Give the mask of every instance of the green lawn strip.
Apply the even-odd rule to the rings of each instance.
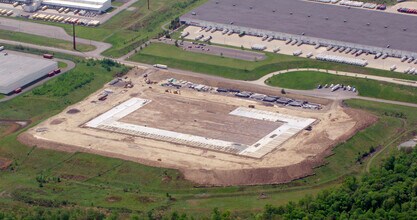
[[[119,7],[125,4],[123,3],[125,2],[119,1],[115,1],[113,0],[112,2],[112,6],[115,7]]]
[[[44,37],[25,33],[9,31],[4,30],[0,30],[0,39],[10,40],[33,44],[43,46],[53,47],[63,49],[69,50],[73,50],[72,42],[58,39]],[[95,46],[91,45],[77,43],[77,50],[78,50],[82,52],[92,51],[92,50],[96,49]]]
[[[160,63],[168,65],[170,67],[192,71],[229,78],[245,80],[255,80],[269,73],[281,70],[303,68],[315,68],[349,72],[388,77],[411,80],[417,80],[417,76],[398,73],[383,70],[359,67],[348,65],[320,61],[312,59],[303,58],[286,55],[265,52],[267,59],[260,61],[248,61],[218,56],[186,51],[173,45],[158,43],[152,43],[131,57],[129,60],[151,64]]]
[[[68,65],[67,63],[59,61],[58,63],[58,67],[62,69],[66,68]]]
[[[280,87],[294,89],[308,90],[316,88],[319,84],[323,85],[328,84],[341,84],[354,86],[359,90],[359,95],[363,96],[404,102],[417,103],[417,88],[415,87],[401,85],[377,81],[376,80],[359,78],[336,75],[321,72],[307,71],[302,71],[298,72],[293,72],[276,75],[267,80],[267,84]]]
[[[328,164],[315,170],[316,175],[284,185],[199,188],[184,180],[179,172],[175,170],[145,166],[137,163],[83,153],[68,153],[25,146],[16,141],[16,134],[0,139],[0,156],[14,159],[13,171],[0,172],[0,191],[10,193],[11,197],[0,197],[0,204],[16,204],[23,208],[29,203],[33,205],[65,207],[65,204],[87,207],[100,207],[120,212],[140,212],[141,217],[146,217],[148,211],[157,210],[164,214],[168,214],[175,210],[195,214],[197,218],[208,217],[212,208],[219,207],[224,210],[229,210],[239,215],[250,217],[250,211],[262,209],[265,204],[283,204],[291,200],[296,200],[307,194],[315,194],[322,189],[337,185],[339,179],[349,174],[360,174],[362,165],[356,162],[356,156],[368,150],[370,146],[385,142],[397,134],[398,130],[403,128],[402,120],[391,116],[392,111],[401,111],[408,117],[406,126],[410,127],[417,122],[414,108],[401,107],[357,100],[348,100],[347,105],[371,111],[380,116],[380,121],[334,149],[335,154],[327,158]],[[36,95],[30,92],[0,105],[0,118],[17,119],[32,119],[35,124],[61,111],[67,106],[81,100],[110,80],[119,69],[116,68],[109,72],[101,65],[72,58],[78,66],[65,74],[87,73],[94,70],[96,79],[88,84],[64,97],[56,97],[52,94]],[[53,86],[60,85],[57,79],[47,82]],[[259,199],[260,193],[266,193],[267,199]],[[45,181],[41,186],[39,180]]]

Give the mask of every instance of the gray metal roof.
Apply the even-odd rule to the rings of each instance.
[[[5,53],[1,51],[0,56],[0,93],[8,93],[14,90],[31,82],[40,78],[56,68],[57,68],[57,62],[49,60],[27,56],[12,54],[5,55]]]
[[[182,17],[207,21],[223,24],[229,24],[234,21],[233,25],[291,34],[308,36],[318,38],[341,41],[384,48],[390,45],[390,48],[404,51],[417,52],[417,16],[404,15],[384,12],[375,10],[367,10],[327,4],[322,4],[298,0],[209,0],[207,3],[192,11],[197,13],[193,16],[190,12]],[[408,28],[404,32],[403,28]]]

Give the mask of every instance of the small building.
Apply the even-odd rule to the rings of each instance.
[[[215,91],[220,92],[227,92],[230,90],[222,88],[217,88],[217,90]]]
[[[249,98],[250,97],[252,93],[248,92],[243,92],[245,91],[235,94],[235,96],[243,98]]]
[[[283,104],[283,105],[287,104],[293,100],[288,98],[282,97],[278,99],[275,101],[279,104]]]
[[[262,100],[267,96],[263,94],[259,94],[255,93],[256,94],[253,94],[249,97],[257,100]]]
[[[305,105],[305,101],[295,100],[288,103],[289,106],[298,107],[302,107],[303,105],[304,103]]]
[[[240,90],[236,89],[230,89],[227,91],[234,93],[240,93]]]
[[[268,102],[274,102],[278,99],[275,97],[268,96],[264,98],[263,101]]]

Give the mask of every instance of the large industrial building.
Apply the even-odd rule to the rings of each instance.
[[[210,0],[205,4],[179,18],[183,23],[198,26],[232,30],[233,32],[260,36],[265,35],[281,40],[294,40],[308,44],[319,44],[325,46],[340,46],[358,49],[373,53],[383,53],[396,57],[408,56],[417,58],[417,46],[416,42],[417,36],[417,16],[413,16],[390,13],[379,11],[338,6],[330,4],[323,4],[299,0]]]
[[[16,89],[21,88],[45,76],[49,73],[57,69],[59,65],[55,61],[14,54],[8,54],[1,52],[0,55],[0,93],[5,94],[9,94],[15,91]]]
[[[111,0],[43,0],[41,5],[46,5],[50,7],[52,6],[58,8],[62,7],[74,9],[78,9],[85,10],[103,12],[110,8],[111,6]]]
[[[25,5],[24,9],[31,12],[35,11],[40,8],[39,7],[43,6],[47,6],[50,8],[55,8],[57,9],[62,8],[66,8],[78,10],[83,10],[99,12],[104,12],[110,8],[111,8],[111,0],[17,0],[14,2],[18,2]]]

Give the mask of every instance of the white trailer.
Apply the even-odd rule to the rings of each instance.
[[[181,38],[184,38],[188,36],[189,34],[189,32],[184,32],[181,34]]]
[[[295,56],[299,56],[303,53],[302,52],[301,50],[297,50],[293,52],[293,55]]]
[[[332,87],[331,91],[334,92],[340,88],[341,87],[340,84],[335,85],[334,87]]]
[[[205,35],[200,35],[196,37],[195,38],[196,42],[197,41],[203,38],[204,36]]]
[[[168,66],[163,64],[155,64],[153,65],[155,68],[164,69],[168,69]]]

